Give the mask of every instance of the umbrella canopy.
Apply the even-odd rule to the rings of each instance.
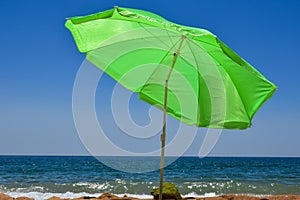
[[[173,72],[170,77],[168,88],[170,92],[168,96],[167,113],[187,124],[193,124],[199,127],[217,128],[240,129],[248,128],[254,115],[263,103],[272,96],[277,87],[269,81],[249,64],[230,49],[213,34],[206,30],[178,25],[170,22],[161,17],[149,12],[133,9],[115,7],[114,9],[82,17],[74,17],[67,20],[66,27],[71,31],[80,52],[87,53],[87,59],[127,88],[134,92],[139,92],[140,98],[145,101],[163,109],[164,99],[164,85],[173,61],[174,53],[177,52],[176,61]]]
[[[207,30],[179,25],[168,21],[161,17],[150,12],[133,9],[116,7],[113,9],[86,16],[75,17],[68,19],[65,25],[71,31],[80,52],[86,53],[87,59],[125,87],[134,92],[138,92],[141,99],[164,110],[164,116],[162,140],[162,160],[164,150],[166,123],[166,113],[187,124],[210,128],[243,129],[250,127],[253,116],[265,101],[269,99],[276,89],[275,85],[269,81],[253,67],[234,52],[213,34]]]

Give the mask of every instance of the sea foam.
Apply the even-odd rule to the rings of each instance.
[[[103,193],[97,193],[93,194],[87,193],[81,192],[83,193],[75,193],[71,192],[61,193],[51,193],[31,192],[26,193],[22,192],[6,192],[6,194],[15,198],[19,197],[24,196],[35,199],[36,200],[43,200],[48,199],[54,196],[61,198],[76,198],[84,196],[94,197],[98,197]],[[126,194],[115,194],[115,195],[120,197],[124,197],[124,195],[131,197],[142,199],[150,199],[154,197],[152,195],[142,194],[130,194],[124,193]],[[198,198],[205,197],[214,197],[217,195],[214,193],[205,193],[204,195],[200,195],[195,193],[188,193],[190,194],[183,195],[181,196],[185,198],[188,197],[194,197]]]

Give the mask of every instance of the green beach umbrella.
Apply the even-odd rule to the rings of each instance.
[[[164,111],[163,128],[161,139],[162,144],[161,157],[160,190],[162,189],[166,130],[166,118],[167,114],[189,125],[200,127],[228,129],[245,129],[251,126],[251,121],[254,115],[264,102],[270,98],[276,89],[275,85],[269,81],[253,67],[234,52],[212,33],[207,30],[179,25],[168,21],[161,17],[150,12],[134,9],[116,7],[112,9],[91,15],[68,18],[65,25],[71,31],[79,51],[85,53],[88,60],[106,73],[127,89],[139,93],[139,98],[159,108]]]

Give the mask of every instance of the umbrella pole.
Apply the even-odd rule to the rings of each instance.
[[[175,52],[174,55],[172,62],[171,68],[169,72],[165,82],[164,101],[164,107],[163,112],[164,110],[163,119],[163,129],[161,137],[161,156],[160,175],[160,179],[159,196],[159,200],[162,200],[163,183],[164,169],[164,159],[165,149],[166,131],[166,127],[167,109],[168,89],[168,82],[174,66],[179,53]]]
[[[165,148],[166,130],[166,111],[167,101],[168,87],[168,83],[166,79],[165,93],[164,98],[164,107],[163,124],[163,131],[161,137],[161,158],[160,175],[160,179],[159,196],[159,200],[162,200],[162,191],[163,185],[164,167],[164,156]]]

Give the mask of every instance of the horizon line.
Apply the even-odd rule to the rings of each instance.
[[[0,154],[0,157],[10,156],[15,157],[19,157],[17,156],[23,157],[27,157],[31,156],[36,157],[148,157],[152,158],[157,157],[159,158],[161,156],[136,156],[116,155],[99,155],[95,156],[86,154]],[[166,158],[170,157],[171,158],[176,157],[180,158],[181,157],[186,157],[201,158],[199,159],[206,158],[300,158],[300,156],[296,156],[286,155],[287,156],[282,155],[278,156],[268,155],[228,155],[211,155],[203,157],[200,157],[196,155],[184,155],[180,156],[172,155],[170,156],[165,156]]]

